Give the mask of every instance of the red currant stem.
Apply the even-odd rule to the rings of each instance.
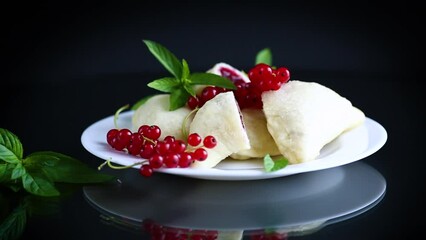
[[[118,170],[131,168],[135,166],[140,165],[148,161],[144,160],[146,161],[137,162],[133,164],[124,166],[113,165],[111,162],[111,160],[106,160],[105,162],[101,164],[98,168],[98,170],[100,170],[106,165],[108,165],[110,168]]]
[[[187,125],[188,120],[191,115],[196,113],[197,112],[199,108],[197,106],[196,108],[192,110],[192,111],[187,114],[182,124],[181,131],[183,138],[183,139],[187,139],[188,137],[188,133],[189,129],[187,127],[188,123]]]
[[[153,140],[142,135],[143,139],[151,143],[155,146],[156,144],[157,143]]]
[[[114,119],[114,125],[116,129],[119,129],[117,122],[118,118],[120,113],[126,109],[129,108],[129,104],[125,105],[120,108],[115,112]]]

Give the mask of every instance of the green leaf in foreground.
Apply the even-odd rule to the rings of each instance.
[[[30,155],[25,159],[25,163],[29,172],[32,173],[37,173],[45,175],[48,179],[54,182],[75,183],[98,183],[113,180],[115,177],[108,175],[99,173],[96,169],[91,168],[76,159],[66,155],[54,152],[48,151],[44,151],[42,152],[36,152]]]
[[[284,158],[276,159],[277,160],[272,159],[270,155],[268,153],[264,158],[264,168],[266,172],[271,172],[279,170],[285,168],[288,164],[288,160]]]
[[[28,173],[26,173],[26,174],[22,176],[22,181],[24,189],[30,193],[41,196],[49,197],[54,196],[58,196],[60,195],[59,191],[55,188],[53,182],[50,181],[46,179],[41,176],[33,176]]]
[[[166,69],[174,76],[179,79],[182,77],[182,66],[181,62],[177,59],[175,55],[166,48],[160,44],[153,41],[147,40],[143,40],[144,44],[145,43],[149,50]]]
[[[6,129],[0,128],[0,160],[2,160],[11,163],[19,163],[22,158],[23,154],[23,148],[21,143],[18,137],[14,134]]]
[[[265,48],[263,49],[257,53],[255,61],[255,65],[260,63],[264,63],[269,65],[272,66],[272,54],[269,48]]]

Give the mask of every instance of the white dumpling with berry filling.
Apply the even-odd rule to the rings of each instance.
[[[262,109],[250,108],[246,108],[241,110],[244,122],[245,127],[250,143],[251,148],[247,149],[241,150],[235,153],[231,154],[231,158],[235,159],[244,160],[252,158],[259,158],[264,157],[267,153],[271,156],[276,156],[281,154],[277,146],[267,128],[266,122],[266,118]]]
[[[288,159],[291,164],[306,162],[316,159],[319,155],[322,148],[337,137],[344,132],[357,126],[363,123],[365,119],[364,113],[353,105],[349,100],[341,96],[333,90],[318,83],[293,80],[285,84],[278,91],[267,91],[262,94],[263,108],[267,122],[267,127],[278,147],[282,155]]]
[[[217,95],[213,98],[205,103],[196,113],[190,125],[189,133],[197,133],[203,138],[210,135],[216,138],[217,145],[213,148],[206,148],[208,155],[207,159],[200,161],[196,160],[191,165],[192,168],[213,168],[220,162],[232,154],[242,150],[250,148],[250,142],[243,124],[239,108],[232,91],[228,91]]]
[[[182,126],[186,117],[187,117],[191,110],[186,107],[182,107],[172,111],[169,110],[170,103],[169,102],[170,98],[170,94],[159,94],[151,97],[142,105],[135,111],[132,117],[132,122],[133,130],[136,132],[141,125],[156,125],[160,127],[161,131],[161,139],[167,136],[173,136],[177,139],[185,140],[182,133]],[[189,116],[188,123],[191,119],[191,116]]]

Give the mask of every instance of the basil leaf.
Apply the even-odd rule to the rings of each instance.
[[[181,79],[186,79],[188,78],[190,74],[190,70],[187,62],[185,59],[182,59],[182,75]]]
[[[154,96],[155,95],[148,95],[150,96],[146,96],[139,100],[134,104],[133,105],[131,108],[131,110],[135,110],[134,111],[138,109],[141,106],[147,102],[150,98]]]
[[[285,168],[288,164],[288,160],[284,158],[282,158],[274,160],[271,158],[269,154],[266,154],[264,158],[264,168],[266,172],[271,172],[279,170]]]
[[[209,73],[192,73],[190,77],[190,84],[195,85],[214,85],[214,86],[226,88],[231,89],[236,89],[236,87],[233,82],[229,79],[220,76],[215,74]]]
[[[171,93],[170,96],[170,103],[169,110],[172,111],[184,106],[186,103],[190,95],[185,89],[179,88]]]
[[[195,91],[192,86],[193,85],[186,84],[183,86],[186,92],[190,95],[195,97],[196,95]]]
[[[150,87],[160,91],[169,93],[173,91],[180,86],[180,82],[178,79],[170,77],[166,77],[164,78],[158,79],[151,82],[147,84]]]
[[[97,169],[93,169],[78,160],[66,155],[59,153],[48,151],[36,152],[29,155],[24,161],[27,171],[31,173],[41,173],[46,176],[49,180],[54,182],[75,183],[98,183],[112,180],[116,177],[110,175],[99,173]]]
[[[256,56],[255,65],[261,63],[267,64],[271,66],[272,64],[272,54],[269,48],[265,48],[258,52]]]
[[[23,149],[22,144],[17,136],[11,132],[5,129],[1,128],[0,129],[0,160],[3,160],[10,163],[19,163],[22,158],[23,154]]]
[[[7,217],[1,224],[0,227],[0,239],[2,240],[13,239],[19,239],[21,236],[25,228],[27,220],[27,213],[26,204],[24,203],[20,203]]]
[[[12,171],[15,168],[9,166],[12,165],[14,166],[14,164],[4,163],[6,164],[0,164],[0,183],[7,182],[9,181],[11,177]]]
[[[11,179],[14,180],[19,178],[23,176],[26,172],[25,167],[21,164],[23,163],[18,163],[15,167],[12,172]]]
[[[42,176],[35,175],[33,176],[28,173],[27,173],[22,176],[22,182],[24,189],[28,191],[30,193],[41,196],[59,196],[60,194],[54,186],[52,182],[46,179]]]
[[[147,40],[143,40],[143,41],[146,45],[151,53],[155,56],[166,69],[177,78],[180,79],[182,76],[182,66],[180,62],[173,53],[172,53],[166,48],[160,44],[153,41]]]

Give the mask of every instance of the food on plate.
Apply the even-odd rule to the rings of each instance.
[[[114,148],[142,158],[140,171],[143,176],[150,176],[154,169],[162,168],[187,167],[198,169],[214,168],[219,163],[228,158],[247,160],[255,158],[263,158],[265,171],[276,171],[290,164],[302,163],[317,159],[323,147],[345,132],[363,123],[365,119],[364,113],[353,105],[350,101],[333,90],[319,83],[296,80],[290,80],[290,71],[284,66],[272,66],[270,55],[264,53],[256,57],[256,64],[246,73],[224,62],[219,62],[205,72],[192,72],[184,59],[180,60],[164,47],[152,41],[144,40],[150,51],[173,76],[154,80],[147,85],[164,93],[153,96],[137,107],[132,117],[133,132],[127,129],[112,129],[107,135],[107,142]],[[266,56],[265,61],[259,62],[260,56]]]
[[[267,128],[265,116],[262,109],[248,108],[241,110],[245,127],[250,143],[250,148],[248,149],[241,150],[235,153],[232,153],[230,157],[234,159],[238,159],[245,160],[253,158],[263,158],[267,153],[271,156],[276,156],[280,155],[280,152],[272,137]]]
[[[182,134],[182,126],[185,119],[191,111],[189,108],[185,107],[179,108],[170,112],[169,107],[169,102],[170,94],[158,94],[150,98],[142,105],[135,111],[132,117],[132,122],[133,130],[137,130],[140,126],[145,125],[156,125],[160,127],[162,132],[161,135],[163,137],[169,136],[173,136],[178,139],[183,139],[184,137]]]
[[[328,143],[336,138],[342,133],[359,125],[364,121],[365,117],[364,113],[353,105],[349,100],[341,96],[333,90],[318,83],[292,80],[276,91],[270,91],[262,93],[263,109],[266,117],[267,127],[275,141],[282,155],[288,159],[291,164],[299,163],[313,160],[318,157],[322,148]]]
[[[216,138],[217,144],[213,149],[206,149],[208,153],[208,158],[203,161],[196,161],[190,166],[193,168],[211,168],[217,165],[221,161],[233,153],[250,148],[250,143],[242,121],[238,105],[235,99],[233,92],[232,91],[221,93],[205,103],[201,108],[199,108],[190,124],[189,133],[197,133],[201,136],[206,136],[211,135]]]

